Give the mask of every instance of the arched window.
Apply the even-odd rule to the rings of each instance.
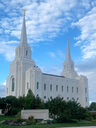
[[[87,96],[86,98],[86,103],[87,101]]]
[[[80,98],[77,98],[77,102],[79,99]]]
[[[12,79],[12,91],[14,91],[15,83],[15,79],[13,77]]]
[[[26,57],[28,54],[28,50],[26,50]]]
[[[37,82],[37,89],[39,89],[39,82]]]
[[[52,84],[50,84],[50,91],[52,91]]]
[[[72,101],[75,101],[74,97],[72,97]]]
[[[87,88],[85,88],[85,93],[87,93]]]
[[[77,88],[77,94],[78,92],[78,86]]]
[[[74,91],[74,87],[72,87],[72,94]]]
[[[63,85],[62,87],[62,93],[63,91]]]
[[[44,90],[46,90],[46,84],[44,84]]]
[[[56,85],[56,91],[58,91],[58,85]]]

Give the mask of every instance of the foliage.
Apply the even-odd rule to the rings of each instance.
[[[5,98],[0,98],[0,109],[3,109],[3,112],[7,115],[15,115],[23,109],[49,109],[50,117],[54,119],[53,123],[54,122],[63,122],[61,123],[66,122],[76,122],[78,120],[91,120],[92,118],[92,117],[88,111],[88,109],[86,108],[80,107],[82,106],[78,103],[74,101],[68,101],[68,102],[63,99],[64,98],[57,97],[53,99],[52,98],[50,99],[46,102],[42,101],[38,96],[36,98],[34,95],[31,90],[29,90],[27,96],[25,96],[17,98],[13,96],[9,96]],[[92,104],[90,107],[90,109],[94,107],[94,109],[95,104]],[[32,118],[31,124],[33,120],[34,123],[34,121]],[[30,120],[29,118],[29,122],[30,124]],[[20,115],[19,116],[20,118]]]
[[[59,127],[57,128],[64,127],[74,127],[87,126],[96,126],[96,122],[88,121],[83,120],[82,122],[82,120],[77,123],[56,123],[56,122],[53,124],[47,125],[49,124],[42,124],[44,125],[40,124],[34,124],[36,125],[31,124],[33,125],[19,126],[11,126],[3,124],[0,124],[0,128],[55,128]],[[0,121],[3,120],[10,120],[14,119],[14,115],[13,117],[11,116],[0,116]]]
[[[30,116],[27,121],[27,124],[36,124],[36,122],[33,116]]]
[[[52,99],[46,102],[45,104],[45,108],[49,109],[50,112],[50,116],[55,120],[57,120],[57,122],[73,122],[74,119],[78,120],[85,119],[90,120],[91,118],[91,116],[87,109],[86,109],[82,107],[81,106],[80,104],[74,101],[69,101],[67,102],[63,100],[63,98],[58,97],[53,99]]]
[[[96,111],[96,102],[92,102],[89,107],[89,110],[92,111]]]

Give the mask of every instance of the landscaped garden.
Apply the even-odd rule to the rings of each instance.
[[[39,97],[35,97],[30,90],[29,91],[26,97],[22,97],[18,98],[11,96],[6,97],[4,98],[0,98],[0,109],[2,109],[4,115],[1,115],[0,118],[0,128],[37,128],[51,128],[75,126],[96,126],[96,112],[95,114],[96,107],[96,103],[92,103],[89,108],[84,108],[78,103],[74,101],[70,101],[66,102],[66,101],[59,97],[52,99],[48,100],[45,104]],[[42,124],[42,122],[41,121],[37,121],[33,118],[31,117],[28,119],[27,120],[21,119],[21,117],[20,113],[22,109],[26,109],[24,110],[31,109],[49,109],[49,115],[52,120],[47,122],[46,124]],[[94,110],[94,113],[90,113],[89,110]]]
[[[78,126],[96,126],[96,122],[82,120],[80,121],[79,121],[76,123],[58,123],[44,124],[33,124],[22,126],[12,126],[4,124],[0,124],[0,128],[53,128],[66,127],[70,127],[75,126],[73,127]],[[0,116],[0,121],[3,120],[14,120],[15,118],[16,117],[8,116]]]

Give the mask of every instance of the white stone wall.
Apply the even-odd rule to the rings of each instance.
[[[76,90],[78,86],[78,89],[79,91],[79,84],[77,83],[79,83],[78,80],[74,80],[58,76],[53,75],[43,74],[42,77],[42,82],[43,80],[42,85],[42,93],[43,91],[42,99],[47,100],[49,100],[47,99],[52,97],[53,98],[60,96],[58,97],[63,97],[65,101],[66,100],[72,100],[73,97],[76,101],[79,96],[79,93],[81,92],[78,91],[78,92],[78,94]],[[46,90],[44,90],[44,84],[46,84]],[[50,85],[52,85],[52,92],[50,89]],[[58,85],[58,90],[56,90],[56,86]],[[68,93],[67,90],[67,86],[68,88]],[[73,93],[72,90],[72,86],[73,88]],[[63,85],[63,89],[62,91],[62,87]],[[47,96],[46,97],[46,98],[43,97]]]
[[[27,119],[32,116],[34,117],[34,119],[44,120],[48,120],[49,118],[49,110],[45,109],[36,109],[38,110],[34,109],[36,110],[22,110],[21,113],[21,118],[23,119]]]

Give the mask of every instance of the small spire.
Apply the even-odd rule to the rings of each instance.
[[[24,9],[23,8],[24,13],[24,17],[25,15],[26,10]]]
[[[69,45],[69,40],[67,40],[67,46],[66,57],[66,61],[71,61],[71,58]]]
[[[24,12],[23,22],[22,26],[21,35],[21,39],[20,43],[22,44],[26,44],[27,42],[27,37],[26,30],[25,17],[25,9],[23,10]]]

